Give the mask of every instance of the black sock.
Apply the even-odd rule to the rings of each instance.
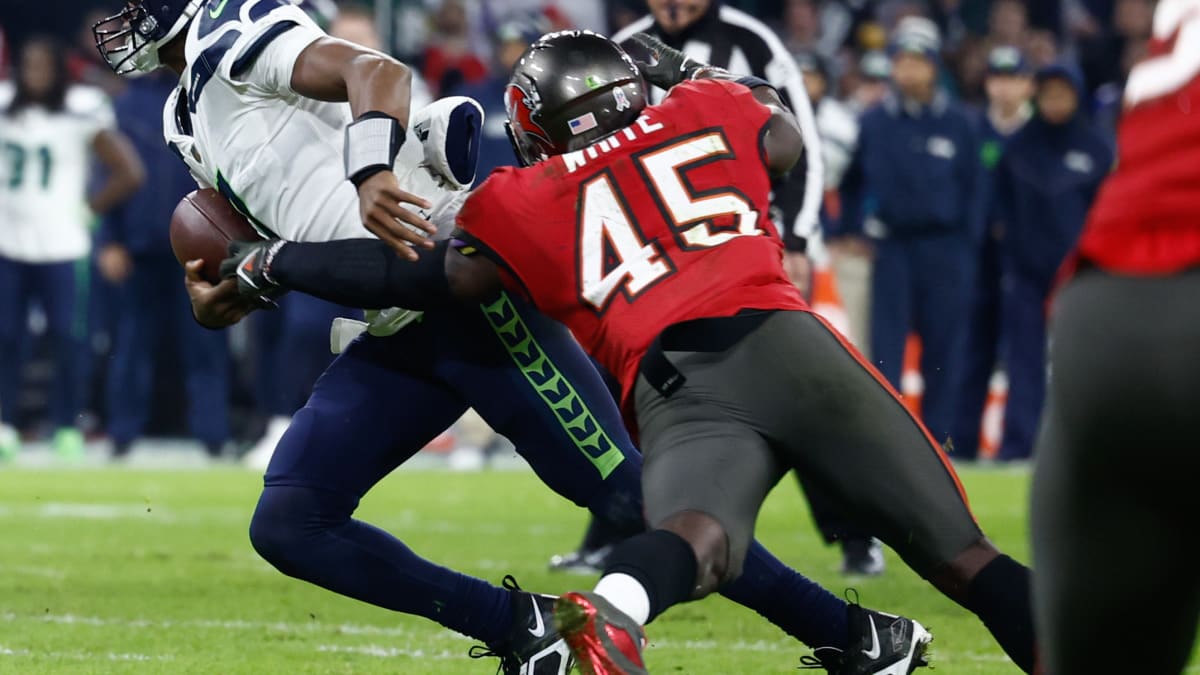
[[[622,573],[633,577],[644,587],[649,597],[650,609],[648,623],[668,608],[689,600],[696,584],[697,562],[695,554],[690,544],[677,534],[666,530],[656,530],[630,538],[618,545],[609,556],[604,574]]]
[[[1030,570],[1003,553],[986,566],[972,581],[968,591],[966,607],[980,618],[1009,657],[1026,673],[1032,673],[1035,662],[1035,637],[1032,612]]]

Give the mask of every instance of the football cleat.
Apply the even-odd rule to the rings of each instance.
[[[918,668],[928,666],[928,652],[932,634],[919,623],[911,619],[866,609],[853,602],[848,608],[849,629],[851,633],[850,647],[845,650],[829,647],[817,648],[813,655],[801,657],[801,668],[824,669],[831,675],[908,675]]]
[[[570,648],[583,675],[648,675],[641,655],[645,640],[644,631],[638,623],[597,594],[582,592],[570,592],[560,597],[554,605],[554,624]]]
[[[855,538],[842,540],[843,559],[841,573],[848,576],[879,576],[885,571],[885,565],[882,544],[879,540],[871,537]]]
[[[503,581],[502,586],[510,591],[514,618],[512,631],[501,648],[491,649],[478,646],[472,648],[468,654],[473,658],[500,657],[500,665],[497,672],[506,675],[567,675],[574,664],[570,649],[555,628],[553,618],[556,596],[536,594],[523,591],[512,576],[508,574]]]
[[[613,548],[611,545],[591,550],[582,549],[565,554],[555,555],[550,559],[548,567],[550,571],[582,575],[597,575],[602,572],[606,561]]]

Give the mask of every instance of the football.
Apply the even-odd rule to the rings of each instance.
[[[248,241],[262,238],[247,218],[236,210],[230,202],[215,189],[200,189],[187,194],[176,207],[171,218],[169,235],[173,252],[181,265],[190,260],[203,259],[204,265],[201,276],[214,285],[220,281],[219,267],[226,254],[229,241]]]

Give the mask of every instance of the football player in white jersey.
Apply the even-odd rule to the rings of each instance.
[[[418,322],[397,309],[374,318],[367,333],[353,340],[322,376],[275,449],[249,530],[255,550],[282,572],[349,597],[426,618],[487,643],[486,655],[500,656],[504,673],[564,674],[569,666],[568,650],[552,625],[552,598],[523,592],[508,582],[503,589],[422,559],[394,536],[351,517],[362,495],[471,407],[513,444],[547,486],[627,535],[644,531],[640,483],[641,462],[605,384],[569,333],[518,297],[500,293],[491,303],[426,312]],[[223,192],[263,233],[289,240],[322,241],[376,235],[407,260],[449,229],[475,173],[482,112],[470,99],[444,99],[410,115],[409,69],[381,53],[328,37],[287,0],[130,0],[123,12],[95,26],[98,48],[117,72],[146,71],[164,65],[181,76],[180,86],[164,108],[167,138],[201,183]],[[804,642],[845,650],[862,637],[866,611],[849,606],[784,565],[755,543],[747,556],[742,577],[722,589],[727,596],[755,610]],[[243,299],[233,278],[212,286],[198,277],[200,260],[187,263],[187,281],[197,319],[212,328],[233,324],[261,304],[262,298]],[[380,260],[361,260],[364,269],[381,268]]]
[[[54,446],[63,456],[77,456],[83,450],[82,435],[74,426],[81,407],[84,327],[81,322],[80,293],[75,280],[91,249],[90,221],[120,203],[141,185],[144,170],[130,144],[117,130],[109,99],[98,89],[68,84],[64,48],[47,38],[31,38],[22,46],[13,82],[0,82],[0,352],[18,363],[26,338],[30,301],[37,300],[46,316],[56,369],[50,416],[55,429]],[[22,371],[19,367],[0,368],[0,413],[5,424],[15,426]],[[87,192],[88,169],[96,158],[106,168],[106,181],[89,196]],[[17,452],[17,437],[5,433],[6,441],[0,441],[0,457]]]
[[[401,331],[415,316],[398,309],[372,318],[369,332],[350,344],[327,370],[277,446],[249,529],[253,547],[282,572],[356,599],[427,618],[484,642],[509,673],[566,673],[567,649],[550,626],[551,600],[506,585],[503,589],[421,559],[393,536],[351,517],[361,495],[474,405],[492,426],[509,437],[552,488],[630,533],[641,530],[639,460],[596,373],[563,328],[504,297],[492,308],[430,314]],[[398,255],[415,258],[413,247],[427,246],[440,229],[446,235],[474,177],[482,109],[471,99],[446,99],[410,115],[410,72],[405,66],[378,52],[326,36],[299,8],[284,0],[165,0],[151,3],[130,2],[122,13],[95,25],[98,47],[117,72],[149,71],[163,64],[180,74],[180,84],[163,109],[165,135],[201,185],[218,189],[265,234],[304,242],[375,235],[391,244]],[[197,260],[187,266],[186,280],[197,320],[211,328],[233,324],[260,304],[241,299],[232,280],[213,287],[200,279]],[[538,371],[521,366],[500,328],[537,339]],[[599,421],[591,409],[598,401],[613,414]],[[540,372],[554,373],[555,390],[546,387]],[[579,435],[579,423],[599,432]],[[527,626],[548,627],[533,634]]]

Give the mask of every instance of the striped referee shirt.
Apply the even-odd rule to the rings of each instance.
[[[677,35],[667,35],[649,14],[618,32],[612,39],[623,47],[629,47],[634,33],[645,32],[656,35],[669,45],[679,49],[696,61],[725,68],[735,74],[755,76],[767,81],[776,88],[797,117],[806,150],[803,172],[798,169],[785,181],[776,185],[775,206],[781,210],[785,223],[792,222],[792,234],[806,239],[817,235],[823,188],[823,170],[817,126],[800,71],[793,58],[776,34],[764,23],[744,12],[714,0],[709,9],[699,20]],[[655,88],[651,99],[656,103],[661,101],[666,92]]]

